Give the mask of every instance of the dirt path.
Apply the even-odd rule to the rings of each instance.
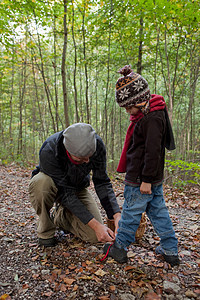
[[[1,189],[0,214],[0,254],[1,258],[0,279],[0,299],[22,299],[26,300],[47,299],[90,299],[113,300],[144,299],[148,300],[165,299],[200,299],[200,272],[199,214],[199,190],[195,188],[181,192],[165,187],[166,200],[179,241],[179,252],[181,259],[181,265],[172,269],[169,265],[155,256],[154,250],[159,241],[149,222],[148,227],[141,241],[130,246],[128,263],[121,265],[109,259],[101,263],[102,253],[102,245],[93,245],[84,243],[70,235],[57,234],[60,240],[59,245],[51,249],[44,249],[37,246],[36,225],[37,218],[33,209],[29,203],[27,189],[30,174],[29,170],[12,165],[5,167],[0,165],[0,185]],[[123,185],[118,182],[112,181],[121,206],[123,202]],[[92,186],[90,191],[94,192]]]

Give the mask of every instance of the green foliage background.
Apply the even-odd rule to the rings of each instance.
[[[199,42],[199,1],[181,0],[128,0],[122,1],[116,0],[96,1],[80,0],[75,1],[45,0],[2,0],[0,4],[0,41],[1,45],[0,56],[0,83],[1,95],[0,100],[1,160],[5,163],[10,161],[37,162],[39,149],[43,141],[51,134],[66,127],[64,110],[61,66],[62,66],[64,32],[63,23],[65,2],[67,9],[67,47],[65,69],[66,73],[67,97],[67,109],[70,124],[77,122],[90,122],[97,132],[103,139],[107,147],[108,165],[109,170],[115,170],[119,159],[126,131],[129,124],[129,119],[123,110],[119,108],[115,102],[115,83],[119,76],[117,71],[126,64],[131,64],[133,70],[137,71],[140,65],[142,75],[147,79],[151,92],[163,95],[167,104],[174,130],[177,148],[173,153],[168,153],[167,158],[172,162],[176,160],[180,167],[182,160],[192,169],[191,163],[197,164],[197,168],[199,173],[199,135],[200,131],[199,84],[198,80],[200,63]]]

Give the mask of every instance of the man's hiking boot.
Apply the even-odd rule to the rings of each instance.
[[[155,250],[156,254],[158,255],[162,255],[162,256],[166,262],[170,264],[171,266],[172,267],[173,267],[180,264],[179,256],[177,255],[168,255],[164,253],[164,251],[161,246],[158,246]]]
[[[115,242],[114,244],[108,243],[107,242],[104,246],[103,251],[105,255],[106,253],[105,259],[108,256],[113,258],[114,259],[118,262],[121,263],[123,263],[127,262],[127,251],[122,248],[118,248],[115,246]]]
[[[57,243],[58,243],[56,238],[54,236],[53,238],[45,239],[39,238],[39,244],[40,246],[49,247],[53,247],[57,245]]]

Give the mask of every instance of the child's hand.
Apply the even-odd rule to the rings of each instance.
[[[141,194],[151,194],[152,193],[151,190],[151,183],[147,183],[143,182],[142,183],[140,187],[140,190]]]

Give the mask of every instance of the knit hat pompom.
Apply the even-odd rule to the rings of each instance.
[[[117,72],[125,76],[129,75],[132,71],[133,72],[130,65],[126,65]]]
[[[149,87],[147,82],[141,75],[134,72],[132,70],[130,65],[126,65],[117,72],[119,73],[125,76],[124,77],[120,77],[117,81],[115,94],[116,100],[120,107],[127,107],[136,106],[141,107],[146,106],[146,104],[151,98]]]

